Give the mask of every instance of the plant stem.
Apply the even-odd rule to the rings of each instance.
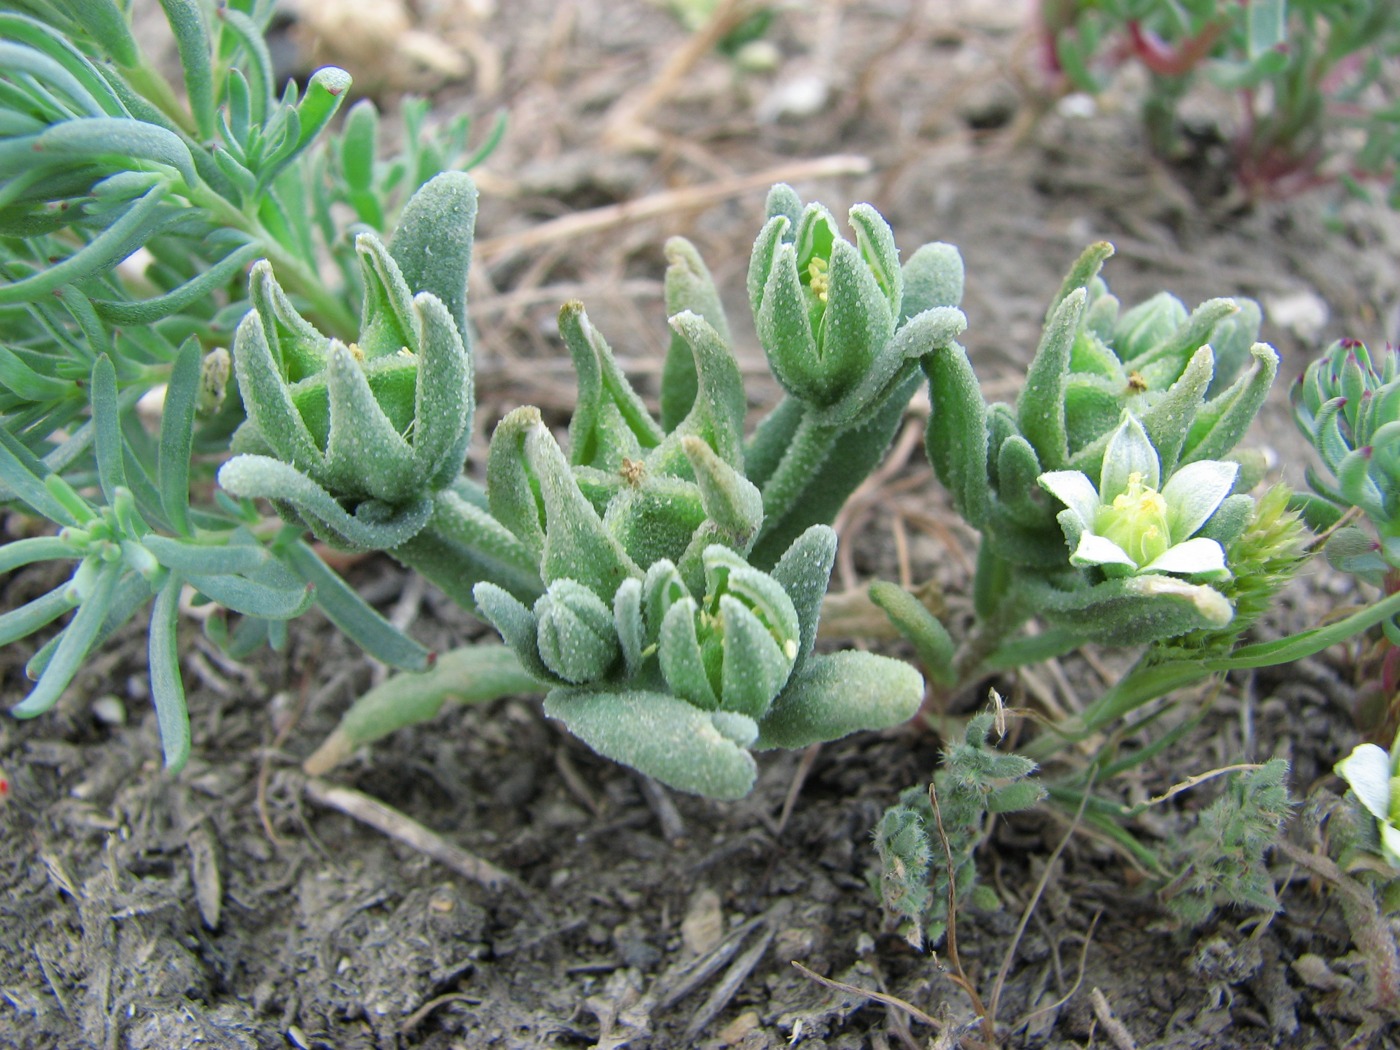
[[[280,282],[291,291],[301,296],[310,306],[311,319],[334,336],[346,342],[354,341],[359,335],[359,319],[338,294],[328,289],[315,269],[276,240],[258,220],[201,182],[189,188],[188,197],[192,203],[210,213],[216,223],[239,230],[249,236],[264,251]]]
[[[763,533],[771,533],[793,510],[798,500],[810,484],[813,477],[830,455],[840,432],[837,428],[815,422],[813,413],[805,411],[779,464],[761,488],[764,513]]]

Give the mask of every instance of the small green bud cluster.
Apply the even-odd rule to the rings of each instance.
[[[1308,480],[1314,490],[1336,508],[1358,507],[1375,531],[1374,537],[1358,526],[1344,526],[1332,534],[1325,549],[1326,556],[1338,567],[1392,593],[1400,584],[1400,349],[1389,347],[1381,354],[1372,354],[1364,344],[1349,339],[1332,344],[1323,357],[1312,363],[1291,392],[1295,419],[1318,453],[1331,476],[1330,480],[1309,469]],[[1400,645],[1400,632],[1390,622],[1391,640]],[[1335,511],[1318,523],[1331,525],[1340,515]]]
[[[1292,809],[1286,784],[1289,767],[1285,760],[1275,758],[1256,769],[1232,775],[1223,794],[1199,815],[1194,826],[1182,837],[1168,865],[1179,872],[1161,891],[1171,912],[1184,924],[1195,927],[1205,924],[1221,906],[1248,906],[1271,915],[1280,909],[1266,859]]]
[[[950,868],[959,906],[970,901],[997,907],[996,897],[978,884],[974,852],[986,836],[988,815],[1021,811],[1039,803],[1047,792],[1033,775],[1037,764],[1022,756],[995,751],[989,741],[996,717],[987,711],[969,721],[963,740],[947,747],[931,788],[909,788],[901,794],[899,803],[885,812],[873,835],[881,863],[879,886],[886,910],[901,921],[902,934],[917,947],[940,942],[947,928]],[[938,815],[934,813],[930,793],[937,793]]]

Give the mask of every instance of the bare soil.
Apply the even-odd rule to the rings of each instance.
[[[593,755],[523,699],[443,712],[433,723],[399,733],[313,786],[299,769],[351,700],[384,674],[315,614],[294,623],[288,648],[234,664],[184,624],[195,757],[176,779],[163,775],[145,675],[144,635],[133,628],[94,660],[53,713],[31,722],[0,721],[0,758],[13,786],[0,818],[0,1046],[22,1048],[535,1048],[864,1048],[985,1045],[975,1006],[951,979],[943,953],[918,952],[889,932],[872,889],[871,827],[902,788],[928,780],[941,745],[935,730],[917,725],[796,754],[765,755],[754,795],[731,805],[673,794]],[[488,12],[481,3],[419,8],[437,67],[457,54],[462,78],[433,87],[443,113],[510,111],[509,134],[485,167],[473,307],[479,330],[480,431],[517,403],[537,403],[562,424],[571,400],[570,372],[552,321],[561,301],[581,297],[644,392],[654,392],[665,336],[660,244],[673,233],[694,239],[726,291],[746,368],[766,375],[742,305],[749,244],[761,221],[766,173],[835,155],[867,159],[866,174],[794,175],[800,192],[836,210],[868,199],[889,218],[906,253],[928,239],[959,244],[968,267],[966,344],[987,387],[1010,399],[1063,271],[1090,240],[1115,242],[1107,280],[1126,303],[1169,289],[1191,305],[1212,295],[1252,295],[1266,304],[1266,336],[1283,353],[1282,388],[1333,337],[1395,338],[1400,289],[1400,221],[1384,208],[1327,189],[1284,201],[1246,202],[1233,196],[1220,148],[1166,166],[1144,151],[1130,75],[1086,118],[1054,105],[1024,2],[822,2],[781,11],[767,35],[782,55],[775,71],[750,74],[708,51],[674,82],[662,72],[692,39],[662,7],[638,0],[514,1]],[[1141,874],[1104,842],[1079,834],[1052,860],[1071,816],[1048,809],[998,823],[979,858],[1004,910],[962,914],[956,928],[961,965],[988,1005],[1001,970],[997,1037],[1005,1047],[1310,1047],[1396,1045],[1368,1006],[1339,908],[1299,871],[1277,864],[1284,912],[1266,924],[1251,911],[1228,911],[1204,930],[1176,930]],[[1294,796],[1340,787],[1329,769],[1353,744],[1354,654],[1335,650],[1282,673],[1242,676],[1183,700],[1167,722],[1212,709],[1182,741],[1112,791],[1144,799],[1199,771],[1279,755],[1291,761]],[[965,603],[973,536],[956,523],[913,440],[843,519],[838,589],[879,577],[940,583],[955,611]],[[484,634],[482,626],[388,561],[368,559],[347,570],[363,592],[425,643],[443,650]],[[322,803],[336,787],[356,789],[513,877],[494,890]],[[1111,651],[996,683],[1012,704],[1085,704],[1123,659]],[[343,59],[390,111],[427,45],[380,29],[368,57]],[[1321,569],[1292,590],[1265,631],[1299,630],[1354,596]],[[1290,426],[1282,390],[1255,435],[1286,479],[1300,486],[1306,451]],[[669,193],[663,209],[534,242],[520,236],[554,218]],[[1207,784],[1134,828],[1147,842],[1178,834],[1215,793]],[[39,569],[0,580],[0,607],[12,608],[55,584]],[[23,644],[0,653],[5,696],[22,696]],[[934,1018],[820,983],[795,967],[903,1001]],[[1193,104],[1228,137],[1235,114],[1208,94]],[[1052,862],[1023,937],[1015,927]],[[686,196],[698,187],[722,190],[699,206]],[[774,394],[755,382],[755,411]]]

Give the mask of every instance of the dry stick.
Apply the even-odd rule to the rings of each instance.
[[[317,778],[309,778],[305,786],[306,794],[314,801],[329,808],[333,808],[377,830],[450,868],[462,876],[492,889],[507,887],[522,888],[512,875],[446,841],[442,837],[379,800],[355,790],[334,785]]]
[[[692,1017],[685,1031],[686,1039],[693,1040],[725,1008],[769,948],[775,936],[775,930],[770,927],[759,941],[733,962],[716,988]]]
[[[993,1035],[995,1031],[995,1021],[1000,999],[1019,944],[1060,857],[1081,821],[1093,785],[1092,778],[1082,797],[1074,819],[1051,855],[1027,905],[998,971],[989,999],[988,1015]]]
[[[930,781],[928,793],[935,818],[936,829],[944,853],[948,884],[947,895],[946,955],[953,968],[949,976],[967,995],[981,1021],[984,1038],[989,1045],[995,1045],[995,1031],[983,1002],[975,986],[967,976],[958,956],[956,933],[956,888],[955,869],[950,843],[941,814],[935,783]]]
[[[1241,763],[1218,768],[1189,777],[1185,780],[1174,785],[1161,795],[1148,799],[1143,805],[1149,807],[1157,805],[1167,801],[1177,795],[1215,777],[1233,772],[1256,770],[1264,767],[1259,763]]]
[[[1397,949],[1396,941],[1371,892],[1350,876],[1329,857],[1310,852],[1281,837],[1274,846],[1290,860],[1325,881],[1337,891],[1344,918],[1363,959],[1372,984],[1373,1008],[1391,1015],[1400,1008],[1400,953]]]
[[[792,813],[805,781],[822,749],[821,742],[809,746],[803,753],[788,790],[774,831],[774,838],[780,837]]]
[[[1096,987],[1091,990],[1091,1000],[1095,1014],[1106,1030],[1114,1045],[1120,1050],[1137,1050],[1137,1045],[1125,1026],[1115,1016],[1102,991]]]
[[[1102,914],[1102,909],[1095,912],[1083,939],[1076,978],[1070,988],[1056,1001],[1044,1007],[1039,1008],[1025,1015],[1017,1021],[1012,1030],[1017,1031],[1029,1025],[1032,1020],[1049,1011],[1056,1010],[1070,1000],[1082,985],[1087,970],[1087,953],[1091,943],[1093,934]]]
[[[944,1024],[906,1001],[891,995],[873,991],[819,975],[794,959],[791,964],[805,976],[821,985],[878,1002],[901,1010],[938,1032],[943,1030]]]
[[[613,146],[653,145],[658,136],[645,127],[651,112],[671,95],[699,61],[714,49],[719,42],[748,15],[747,0],[721,0],[704,26],[690,35],[683,46],[675,52],[644,94],[635,102],[628,104],[625,100],[617,103],[604,131],[604,140]]]
[[[772,167],[764,171],[724,182],[660,192],[640,199],[569,214],[518,233],[475,242],[475,255],[482,260],[496,259],[590,233],[594,233],[650,218],[701,208],[781,182],[789,182],[869,173],[873,167],[871,161],[864,156],[836,154]]]

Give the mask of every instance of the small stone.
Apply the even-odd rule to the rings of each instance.
[[[717,947],[723,936],[724,922],[719,895],[712,889],[706,887],[698,890],[691,900],[687,913],[681,924],[681,935],[686,948],[696,956],[705,956]]]
[[[127,714],[125,705],[120,698],[112,694],[106,694],[93,701],[92,710],[94,717],[102,724],[114,727],[124,726],[127,721]]]
[[[747,1010],[739,1015],[718,1032],[719,1037],[727,1046],[736,1046],[743,1042],[749,1034],[757,1029],[761,1023],[758,1013],[753,1010]]]

